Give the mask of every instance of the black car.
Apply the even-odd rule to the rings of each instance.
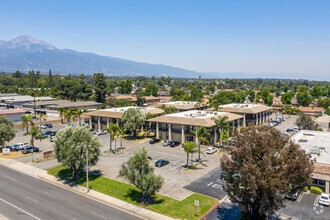
[[[151,144],[157,143],[160,142],[160,139],[152,139],[148,142]]]
[[[55,131],[54,131],[49,135],[51,136],[55,136],[57,132]]]
[[[46,123],[48,124],[44,124],[49,128],[52,128],[53,127],[52,124]]]
[[[169,161],[165,160],[159,160],[155,162],[155,166],[157,167],[161,167],[166,165],[169,164]]]
[[[173,141],[170,143],[170,147],[175,147],[179,145],[180,145],[181,142],[177,141]]]
[[[221,179],[225,179],[226,177],[227,172],[225,171],[221,171],[220,178]]]
[[[32,146],[30,146],[22,148],[21,153],[25,154],[33,152],[32,151]],[[34,147],[33,153],[34,152],[39,152],[39,148],[38,147]]]
[[[46,131],[43,133],[46,135],[50,135],[54,132],[52,131],[48,131],[50,130]]]

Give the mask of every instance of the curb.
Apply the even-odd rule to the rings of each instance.
[[[221,204],[221,201],[213,197],[206,195],[198,193],[199,194],[210,198],[218,200],[218,203],[209,210],[203,215],[197,220],[201,220],[202,219],[212,211]],[[223,197],[226,198],[226,197],[227,196]]]
[[[47,171],[43,170],[21,162],[10,159],[0,158],[0,164],[14,170],[48,183],[88,198],[101,203],[105,205],[113,207],[123,212],[131,214],[135,216],[143,219],[158,220],[173,220],[173,218],[138,206],[105,194],[90,189],[88,194],[82,186],[70,182],[73,186],[65,185],[58,180],[62,180],[47,173]],[[24,168],[27,169],[29,167],[34,168],[29,170],[29,172],[25,172]],[[24,167],[23,170],[20,166]],[[16,164],[19,167],[15,167]],[[72,188],[76,186],[78,188]],[[112,199],[114,201],[108,201]]]

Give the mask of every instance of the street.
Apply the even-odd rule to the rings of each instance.
[[[29,176],[3,166],[0,166],[0,173],[1,177],[0,182],[1,186],[0,195],[0,213],[10,219],[20,220],[31,219],[41,220],[42,219],[87,219],[100,219],[104,220],[109,219],[140,219],[137,217],[132,215],[95,201],[77,194]]]

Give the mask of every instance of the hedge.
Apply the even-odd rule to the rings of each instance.
[[[323,193],[322,189],[319,188],[314,186],[311,186],[310,188],[310,192],[315,194],[319,194]]]

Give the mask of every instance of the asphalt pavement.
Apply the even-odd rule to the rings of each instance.
[[[63,220],[68,219],[86,220],[95,219],[100,219],[104,220],[109,219],[113,220],[122,219],[128,220],[139,219],[138,217],[98,202],[40,180],[0,165],[0,185],[2,186],[0,192],[0,213],[9,219],[22,220],[31,219],[38,220],[45,219],[49,220],[54,219],[59,219]]]

